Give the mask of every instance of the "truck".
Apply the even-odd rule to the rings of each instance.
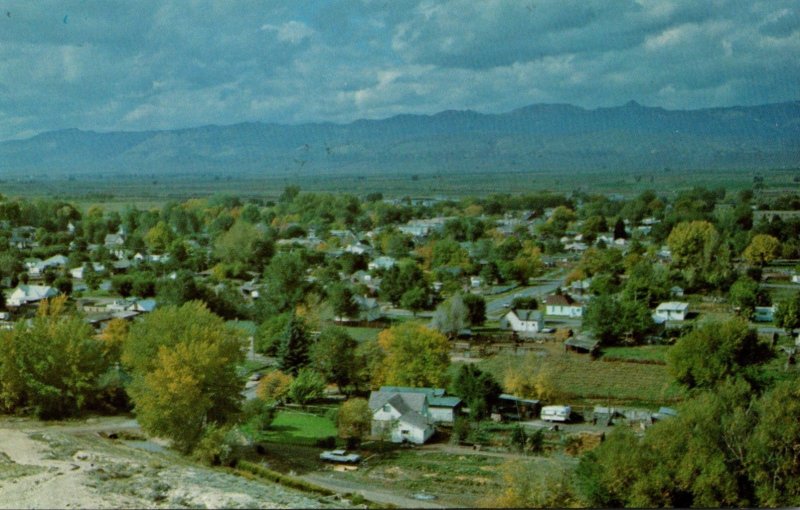
[[[554,422],[569,422],[571,415],[571,407],[562,405],[542,406],[540,416],[542,420]]]

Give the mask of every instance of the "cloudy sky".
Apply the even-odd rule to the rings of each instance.
[[[26,137],[42,131],[72,127],[102,131],[162,129],[254,121],[293,123],[316,121],[348,122],[360,118],[381,118],[400,113],[433,113],[447,109],[472,109],[483,112],[502,112],[533,103],[571,103],[588,108],[619,105],[633,99],[647,105],[678,109],[800,100],[800,0],[320,0],[200,1],[182,0],[88,1],[0,0],[0,140]]]

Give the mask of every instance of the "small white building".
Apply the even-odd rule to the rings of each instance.
[[[659,304],[653,316],[654,322],[661,323],[668,321],[685,321],[688,314],[689,303],[683,302],[665,302],[660,304]]]
[[[428,403],[428,408],[430,416],[435,424],[444,423],[453,424],[457,415],[463,404],[460,398],[453,396],[446,396],[444,388],[432,388],[424,387],[420,388],[408,387],[382,386],[379,391],[389,393],[421,393],[427,395]]]
[[[32,304],[47,298],[58,296],[58,292],[54,287],[39,285],[19,285],[9,296],[7,300],[7,305],[13,307],[19,307],[28,304]]]
[[[378,269],[387,270],[396,265],[396,260],[392,257],[386,256],[382,256],[376,258],[368,263],[368,270],[372,271],[373,270]]]
[[[572,297],[567,294],[551,294],[545,298],[545,311],[547,315],[574,318],[581,318],[584,310],[583,305],[575,301]]]
[[[511,309],[500,321],[500,327],[503,329],[510,329],[522,337],[530,337],[540,332],[544,327],[544,320],[542,312],[537,310],[517,309]]]
[[[408,442],[416,444],[424,444],[432,435],[434,431],[433,420],[429,410],[428,397],[426,393],[410,392],[394,392],[374,391],[370,394],[369,407],[373,414],[371,430],[371,436],[385,438],[395,443]]]

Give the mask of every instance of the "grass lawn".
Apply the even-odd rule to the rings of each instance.
[[[606,361],[615,361],[646,362],[666,364],[666,354],[670,347],[665,345],[648,345],[646,346],[624,347],[611,347],[603,348],[601,360]]]
[[[330,419],[298,411],[279,411],[275,419],[267,430],[262,433],[260,439],[269,442],[299,445],[314,446],[318,440],[331,436],[337,436],[337,429],[334,423]]]
[[[369,342],[367,341],[375,340],[382,329],[378,328],[358,327],[343,327],[353,339],[360,343]]]

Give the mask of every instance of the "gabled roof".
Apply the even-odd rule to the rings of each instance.
[[[658,311],[687,311],[689,307],[689,303],[683,302],[665,302],[658,305],[656,309]]]
[[[567,294],[551,294],[546,297],[544,301],[546,305],[553,306],[572,306],[575,304],[575,300]]]
[[[371,410],[374,411],[382,407],[387,403],[391,405],[401,414],[410,411],[421,413],[425,405],[427,397],[426,393],[373,391],[370,395],[368,404]]]
[[[542,321],[542,312],[538,310],[520,309],[513,309],[508,313],[514,313],[518,317],[520,321]]]

